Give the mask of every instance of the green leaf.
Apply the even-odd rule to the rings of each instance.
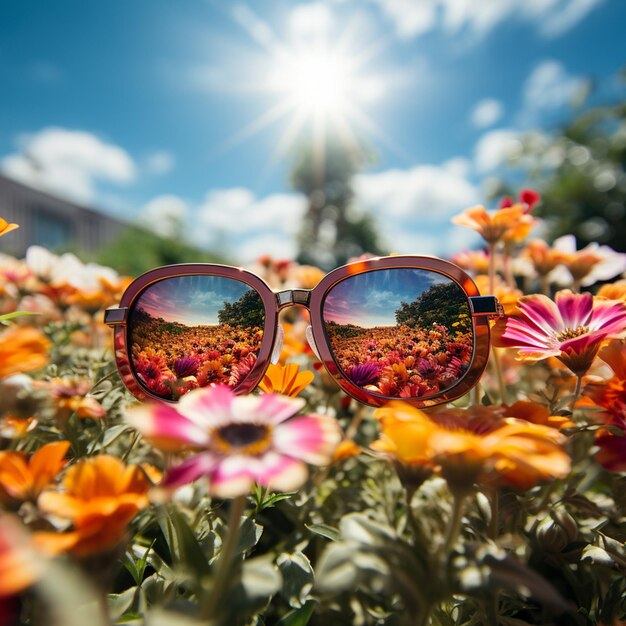
[[[309,622],[314,610],[316,604],[314,600],[308,600],[301,608],[291,611],[280,620],[277,622],[277,626],[306,626]]]
[[[246,516],[242,517],[238,540],[237,549],[238,554],[246,552],[255,546],[258,542],[263,532],[263,527]]]
[[[262,599],[264,600],[274,594],[280,589],[282,580],[280,575],[275,565],[266,556],[244,561],[241,576],[241,584],[245,592],[246,598],[253,600]]]
[[[298,552],[291,554],[281,554],[276,561],[283,579],[281,594],[288,602],[291,607],[298,609],[304,605],[308,598],[314,582],[314,573],[309,560],[302,552]]]
[[[32,316],[41,315],[37,312],[23,311],[15,311],[7,314],[0,315],[0,323],[3,323],[9,320],[20,317],[25,316]]]
[[[176,565],[193,573],[196,580],[200,580],[210,575],[210,568],[208,560],[202,550],[200,545],[186,519],[174,506],[160,507],[158,518],[160,526],[168,544],[172,557]]]
[[[326,524],[305,524],[305,527],[313,533],[334,541],[338,541],[340,534],[338,530]]]

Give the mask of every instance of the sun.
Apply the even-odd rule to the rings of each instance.
[[[289,100],[295,112],[300,112],[311,115],[328,115],[347,114],[351,96],[357,97],[360,89],[358,77],[354,64],[348,56],[337,51],[320,49],[295,54],[278,63],[269,80],[269,87]]]

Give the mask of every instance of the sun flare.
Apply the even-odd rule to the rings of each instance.
[[[351,97],[359,91],[359,83],[355,68],[349,57],[336,51],[315,50],[293,55],[279,64],[270,80],[270,87],[290,100],[296,111],[311,114],[338,114],[345,113]]]

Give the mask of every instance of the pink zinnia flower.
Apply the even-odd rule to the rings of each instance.
[[[493,342],[495,346],[518,348],[518,359],[535,361],[557,356],[574,374],[581,376],[587,371],[603,342],[608,339],[626,337],[626,302],[594,298],[590,293],[576,294],[567,290],[557,293],[555,302],[543,295],[533,295],[520,298],[517,304],[519,312],[497,322],[494,328]]]
[[[305,400],[274,394],[236,396],[229,387],[222,385],[196,389],[183,396],[176,406],[160,402],[148,403],[130,409],[129,422],[158,447],[168,450],[185,450],[194,449],[198,451],[171,469],[161,485],[175,487],[189,483],[202,476],[208,476],[211,492],[218,497],[232,497],[247,494],[255,482],[272,489],[286,491],[297,489],[307,478],[306,463],[321,465],[329,463],[342,435],[335,419],[319,415],[311,415],[292,418],[305,404]]]

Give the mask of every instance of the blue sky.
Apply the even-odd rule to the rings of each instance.
[[[491,179],[518,148],[519,132],[537,130],[536,140],[571,114],[571,102],[591,77],[596,83],[596,101],[614,100],[625,95],[613,76],[626,62],[626,3],[619,0],[358,0],[243,2],[140,0],[97,3],[34,0],[27,3],[2,3],[0,10],[0,167],[6,174],[124,218],[136,218],[164,231],[169,228],[168,215],[184,219],[186,237],[201,245],[215,246],[232,258],[248,262],[265,252],[281,257],[294,254],[293,238],[306,203],[288,185],[290,157],[285,135],[298,112],[306,118],[300,133],[312,132],[310,119],[297,103],[290,112],[267,123],[272,112],[294,96],[292,83],[301,81],[307,51],[325,41],[332,54],[350,65],[341,111],[350,129],[365,139],[376,155],[375,163],[355,180],[357,210],[372,211],[388,248],[405,253],[447,254],[476,243],[471,233],[449,224],[450,216],[482,199]],[[284,60],[296,60],[286,73]]]
[[[233,303],[251,289],[248,285],[239,281],[223,277],[211,276],[188,276],[170,278],[156,283],[145,290],[138,300],[138,306],[143,310],[154,317],[161,317],[167,321],[178,322],[187,325],[218,325],[218,313],[222,309],[224,302]]]
[[[331,321],[341,324],[354,324],[362,327],[391,326],[396,325],[395,312],[402,302],[410,303],[434,284],[450,284],[450,279],[434,272],[408,269],[397,269],[390,271],[383,270],[367,272],[346,278],[334,287],[325,299],[323,314],[325,321]]]

